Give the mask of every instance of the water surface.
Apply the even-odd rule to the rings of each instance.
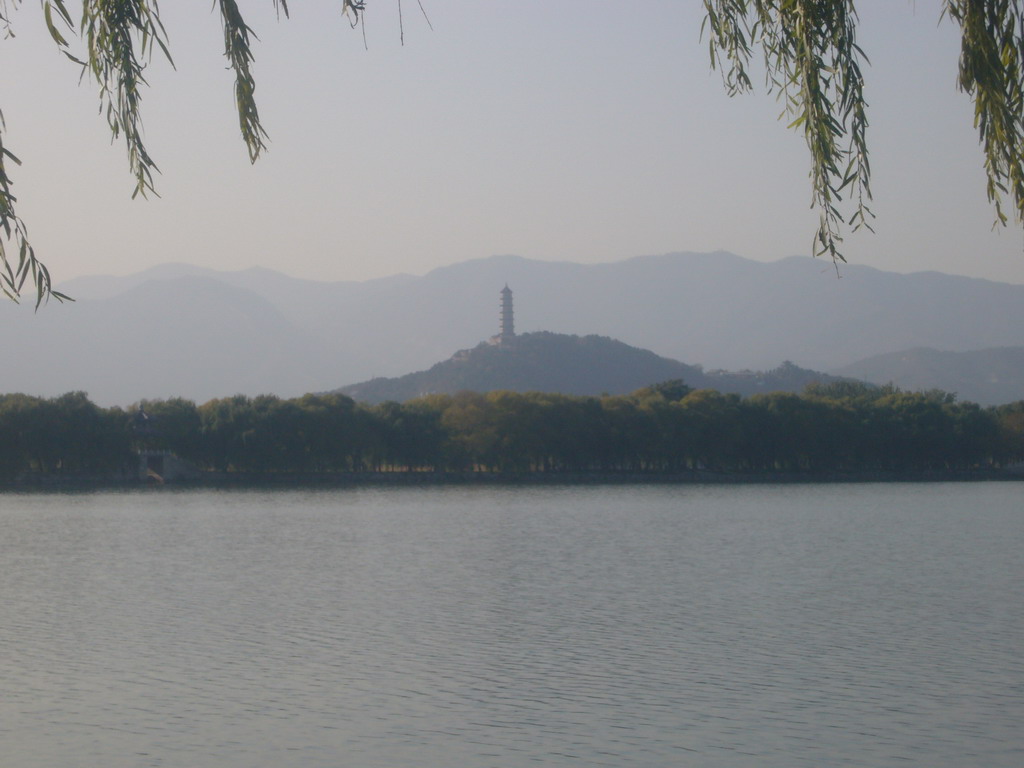
[[[990,484],[366,489],[0,495],[0,683],[0,742],[5,764],[24,768],[64,766],[222,768],[443,766],[449,768],[544,766],[1019,766],[1024,764],[1024,520],[1019,483]]]

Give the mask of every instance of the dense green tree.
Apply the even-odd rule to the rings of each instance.
[[[146,426],[142,428],[145,432],[144,438],[148,447],[159,448],[169,450],[184,458],[189,459],[196,457],[200,450],[199,442],[201,423],[199,411],[194,402],[181,398],[173,398],[164,400],[142,400],[138,406],[146,416]],[[138,423],[139,411],[133,415],[132,428]]]
[[[952,434],[948,442],[948,455],[945,464],[951,468],[964,469],[992,462],[998,450],[999,434],[999,425],[997,420],[974,403],[950,403],[943,407],[951,423]]]
[[[749,453],[745,458],[751,467],[759,469],[797,471],[803,470],[818,471],[839,469],[846,465],[849,451],[856,439],[850,413],[841,405],[833,401],[799,396],[791,393],[772,393],[753,396],[743,404],[743,427]]]
[[[371,412],[379,439],[375,442],[373,455],[375,468],[414,470],[436,470],[445,467],[447,453],[445,433],[441,425],[441,415],[448,398],[422,398],[402,404],[392,401],[383,402]]]
[[[635,397],[644,398],[656,395],[660,395],[666,401],[679,401],[693,390],[683,379],[673,379],[645,387],[635,393]]]
[[[120,409],[102,409],[93,404],[83,392],[71,392],[56,398],[48,399],[17,394],[0,396],[0,476],[8,477],[29,472],[48,475],[112,474],[126,471],[130,460],[130,436],[126,428],[127,418]]]
[[[543,461],[543,468],[549,470],[578,472],[596,468],[602,456],[601,444],[604,438],[601,402],[595,398],[571,396],[556,394],[536,395],[542,399],[544,411],[543,427],[545,435],[546,455]]]
[[[691,435],[690,441],[692,453],[690,459],[691,467],[698,468],[718,469],[734,467],[741,440],[740,398],[735,395],[720,393],[714,390],[703,389],[692,392],[681,400],[680,404]]]
[[[882,390],[878,386],[864,382],[842,380],[828,383],[813,382],[804,388],[804,394],[809,397],[821,399],[844,401],[871,401],[882,394]]]
[[[494,465],[499,470],[505,472],[524,472],[532,470],[542,463],[543,457],[546,453],[544,422],[544,407],[542,401],[528,394],[501,390],[488,393],[486,397],[489,426],[496,438],[492,449]]]
[[[987,411],[996,422],[997,437],[994,459],[998,464],[1003,465],[1019,462],[1024,462],[1024,401],[1018,401]]]
[[[197,458],[207,467],[223,471],[235,466],[241,461],[243,454],[243,434],[251,427],[252,417],[250,399],[243,395],[236,395],[232,397],[211,400],[199,407],[201,438],[201,448]]]
[[[43,398],[19,394],[4,395],[0,400],[0,474],[11,476],[30,470],[46,471],[48,458],[45,446],[53,426],[50,422],[50,413]]]
[[[484,395],[475,392],[463,391],[452,396],[441,417],[442,426],[448,434],[450,447],[449,460],[453,468],[474,470],[479,469],[494,469],[497,464],[497,448],[499,437],[492,417],[490,404]]]
[[[251,398],[242,395],[210,401],[199,407],[200,436],[195,458],[204,465],[222,471],[281,471],[304,472],[349,471],[361,469],[374,440],[370,416],[346,396],[337,394],[317,395],[309,394],[297,399],[285,400],[269,394]]]
[[[56,457],[55,468],[64,473],[95,473],[108,472],[124,465],[128,452],[128,438],[124,429],[123,414],[117,409],[106,411],[93,404],[84,392],[77,391],[65,394],[50,401],[52,423],[55,429],[52,445],[52,456]]]
[[[302,446],[295,457],[296,468],[308,471],[343,471],[360,469],[369,443],[368,416],[349,397],[339,394],[307,394],[296,401],[297,410],[293,414],[295,423],[292,428]]]
[[[772,393],[743,399],[709,390],[692,391],[677,401],[665,398],[657,388],[646,388],[628,396],[596,397],[502,391],[429,396],[404,403],[389,402],[367,409],[340,395],[311,395],[287,400],[272,396],[222,398],[198,406],[181,399],[142,402],[155,428],[139,437],[137,413],[98,408],[80,391],[49,399],[18,394],[0,395],[0,481],[25,475],[130,477],[134,463],[131,447],[167,448],[203,467],[222,471],[268,473],[358,472],[368,467],[380,471],[483,471],[507,473],[676,473],[689,471],[810,473],[879,471],[883,473],[964,470],[1007,465],[1024,460],[1024,402],[986,409],[940,392],[903,392],[890,388],[839,390],[845,397]]]

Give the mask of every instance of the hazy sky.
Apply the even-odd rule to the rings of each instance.
[[[208,0],[175,0],[161,4],[178,71],[157,59],[149,70],[144,109],[148,145],[161,169],[158,199],[132,201],[124,148],[111,142],[91,85],[50,44],[37,4],[29,3],[13,14],[17,38],[0,41],[0,104],[7,122],[7,144],[24,162],[14,170],[21,215],[56,280],[94,273],[127,274],[161,262],[184,261],[227,270],[259,265],[315,280],[359,280],[402,272],[418,274],[458,261],[508,252],[536,259],[598,262],[671,251],[724,249],[761,261],[808,253],[818,216],[809,209],[808,157],[801,137],[784,129],[775,100],[762,94],[728,99],[700,38],[703,5],[696,0],[650,0],[627,4],[597,0],[423,0],[434,29],[430,31],[413,0],[402,3],[406,44],[399,44],[398,0],[371,0],[364,36],[340,15],[338,0],[292,1],[292,19],[276,21],[271,0],[241,4],[261,40],[256,47],[257,99],[272,141],[269,154],[250,167],[233,112],[232,75],[225,68],[219,22]],[[850,261],[904,273],[929,269],[1024,284],[1024,239],[1019,226],[993,232],[970,102],[955,89],[958,46],[954,26],[938,22],[938,0],[861,0],[861,43],[871,60],[867,80],[877,233],[849,234],[844,248]]]

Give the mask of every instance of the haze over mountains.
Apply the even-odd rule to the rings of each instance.
[[[586,265],[499,256],[459,263],[418,277],[404,275],[365,282],[317,283],[259,269],[225,273],[186,265],[167,265],[129,276],[80,278],[59,286],[78,300],[72,304],[51,303],[34,315],[31,308],[0,301],[0,320],[5,332],[5,364],[0,379],[0,390],[49,396],[82,389],[99,405],[128,405],[140,399],[182,396],[200,402],[237,393],[291,396],[332,389],[376,377],[394,377],[425,369],[496,333],[499,291],[506,282],[515,292],[516,330],[606,336],[706,370],[773,369],[787,359],[804,368],[831,372],[852,364],[852,376],[867,377],[855,367],[866,358],[921,347],[957,352],[1024,345],[1024,287],[930,272],[902,275],[855,265],[841,267],[839,279],[829,262],[795,257],[767,264],[720,252],[639,257],[609,264]]]
[[[838,375],[876,382],[893,382],[908,390],[940,389],[960,394],[961,399],[988,405],[995,405],[1024,399],[1024,347],[1003,347],[964,352],[947,352],[926,348],[917,348],[875,356],[835,370]]]

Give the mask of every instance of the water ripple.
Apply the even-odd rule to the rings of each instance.
[[[445,489],[377,491],[0,496],[3,622],[0,626],[0,741],[8,764],[22,768],[62,766],[392,768],[400,766],[739,766],[1020,766],[1024,760],[1019,724],[1024,714],[1024,562],[1024,522],[1008,485],[893,486],[779,488]]]

